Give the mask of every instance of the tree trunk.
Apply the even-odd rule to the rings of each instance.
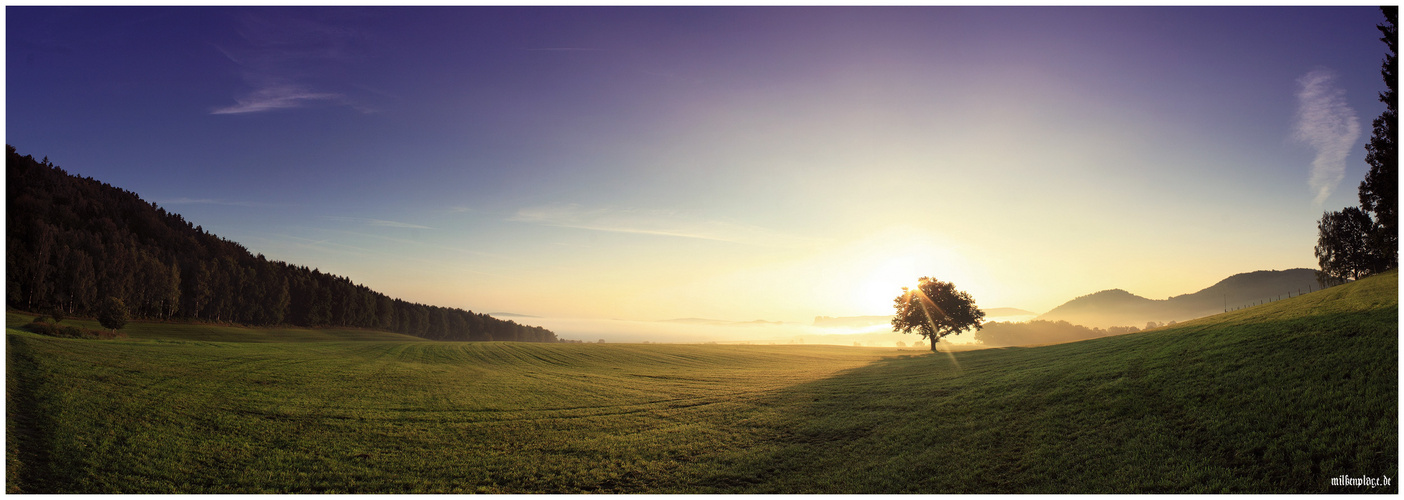
[[[931,336],[930,348],[932,352],[936,352],[936,344],[938,340],[938,337],[933,336],[932,338]]]

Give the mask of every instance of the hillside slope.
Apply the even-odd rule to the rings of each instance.
[[[1200,291],[1159,300],[1147,299],[1119,289],[1103,291],[1073,299],[1039,316],[1035,320],[1062,321],[1090,327],[1105,328],[1117,326],[1142,326],[1151,321],[1162,323],[1199,318],[1267,300],[1273,300],[1321,288],[1317,283],[1314,270],[1300,268],[1278,271],[1258,271],[1234,275]]]
[[[793,417],[777,425],[791,425],[791,436],[769,456],[748,464],[763,471],[746,492],[1128,493],[1135,492],[1398,492],[1397,482],[1387,487],[1332,486],[1337,477],[1398,478],[1398,271],[1393,272],[1298,297],[1145,332],[1042,347],[994,349],[888,360],[797,389]]]
[[[238,243],[223,239],[133,193],[89,178],[79,178],[56,166],[21,155],[7,145],[6,186],[6,305],[22,310],[42,312],[60,309],[68,316],[92,316],[105,296],[121,299],[135,319],[175,319],[262,326],[284,325],[381,329],[437,340],[474,340],[557,341],[551,331],[456,308],[419,304],[392,298],[341,277],[255,255]]]

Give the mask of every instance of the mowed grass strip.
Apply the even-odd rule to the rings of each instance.
[[[1397,478],[1397,272],[1300,297],[1143,333],[1051,346],[931,354],[833,346],[615,345],[348,341],[292,342],[214,342],[194,332],[188,340],[70,340],[8,330],[7,489],[12,492],[823,492],[1398,492],[1398,488],[1331,487],[1337,475]]]
[[[518,492],[641,491],[688,487],[711,476],[708,456],[770,438],[771,427],[752,422],[759,396],[867,363],[889,351],[813,346],[707,346],[397,342],[239,343],[60,339],[9,330],[10,492]]]

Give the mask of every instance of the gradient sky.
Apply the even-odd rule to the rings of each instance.
[[[1233,273],[1315,266],[1316,222],[1322,212],[1355,204],[1371,122],[1383,110],[1378,8],[539,8],[88,8],[6,7],[6,143],[76,173],[126,188],[268,258],[319,268],[406,300],[475,310],[559,317],[649,320],[685,317],[810,321],[814,316],[887,315],[901,287],[927,275],[953,282],[984,307],[1017,307],[1041,313],[1079,295],[1116,287],[1156,299],[1200,290]]]

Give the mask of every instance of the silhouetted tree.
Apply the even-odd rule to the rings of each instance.
[[[1398,184],[1397,133],[1397,59],[1397,6],[1385,6],[1381,8],[1387,23],[1376,26],[1383,35],[1380,40],[1387,44],[1389,52],[1382,64],[1381,73],[1387,85],[1387,90],[1379,94],[1379,101],[1386,104],[1386,109],[1373,121],[1373,134],[1366,146],[1367,153],[1366,162],[1370,164],[1370,169],[1359,187],[1360,208],[1371,214],[1374,223],[1370,231],[1369,241],[1372,253],[1376,254],[1375,262],[1378,267],[1371,272],[1397,267],[1398,263]]]
[[[985,315],[975,304],[974,300],[968,293],[956,290],[953,284],[922,276],[916,289],[901,288],[904,292],[895,299],[896,314],[891,322],[894,331],[910,333],[915,329],[922,337],[930,340],[932,352],[940,338],[952,334],[957,334],[971,328],[980,329]]]
[[[1369,216],[1357,207],[1348,207],[1339,212],[1325,212],[1318,225],[1318,242],[1314,250],[1324,277],[1342,280],[1347,278],[1356,279],[1374,267],[1372,260],[1374,256],[1368,249],[1368,235],[1372,224]]]
[[[114,333],[118,329],[122,329],[129,320],[129,312],[127,306],[122,300],[115,297],[110,296],[105,298],[98,311],[97,319],[102,326],[109,329]]]

